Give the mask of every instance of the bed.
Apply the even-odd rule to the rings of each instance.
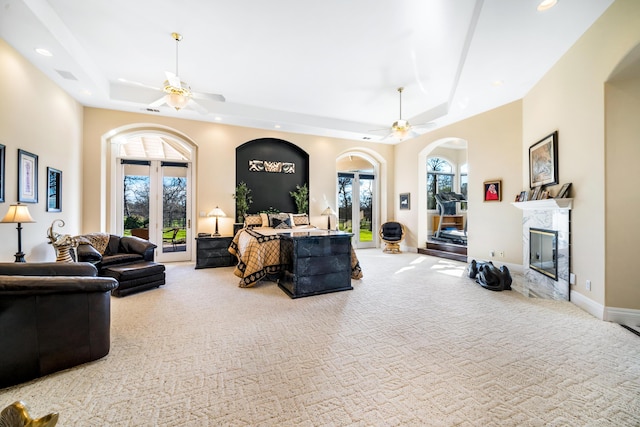
[[[270,221],[269,226],[255,220],[252,227],[251,220],[235,235],[228,251],[237,257],[238,262],[233,273],[240,278],[239,287],[251,287],[265,278],[278,282],[279,286],[292,297],[305,296],[341,290],[351,289],[350,280],[363,278],[357,257],[351,245],[351,234],[337,231],[320,229],[308,224],[294,224],[286,228],[277,228],[278,224]]]

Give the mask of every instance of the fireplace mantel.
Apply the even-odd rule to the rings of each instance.
[[[559,199],[550,199],[536,200],[521,202],[512,202],[511,204],[516,207],[522,210],[538,210],[561,209],[566,209],[571,210],[573,198],[561,198]]]

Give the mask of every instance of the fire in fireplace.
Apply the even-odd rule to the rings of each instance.
[[[558,232],[553,230],[548,230],[536,228],[530,228],[530,244],[529,259],[530,257],[529,267],[534,270],[557,281],[558,277],[557,248]]]

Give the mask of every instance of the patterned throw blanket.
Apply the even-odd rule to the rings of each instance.
[[[102,255],[103,255],[108,245],[109,241],[110,235],[105,233],[91,233],[87,234],[75,236],[78,244],[88,244],[92,246],[97,251]]]
[[[280,235],[276,234],[270,235],[263,235],[248,228],[236,234],[229,248],[229,252],[237,257],[238,261],[233,274],[241,278],[239,287],[252,287],[260,280],[269,274],[274,274],[278,273],[282,270],[283,266],[280,262]]]
[[[233,274],[240,278],[239,287],[252,287],[259,281],[268,275],[280,273],[287,266],[286,261],[283,263],[280,254],[280,235],[276,233],[265,235],[248,228],[236,234],[229,248],[229,252],[237,257],[238,261]],[[351,279],[361,279],[363,276],[361,268],[353,247],[351,247]]]

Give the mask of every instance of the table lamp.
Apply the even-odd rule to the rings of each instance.
[[[327,207],[321,214],[321,215],[326,216],[328,216],[328,224],[327,229],[330,230],[331,230],[331,216],[334,215],[338,215],[330,208],[332,207]]]
[[[15,262],[26,262],[24,256],[25,255],[22,251],[21,244],[21,239],[22,223],[31,223],[35,222],[30,214],[27,206],[19,203],[10,205],[8,212],[0,222],[5,223],[17,223],[18,237],[18,251],[15,255]]]
[[[220,217],[224,217],[226,216],[224,212],[217,206],[213,210],[209,212],[208,216],[211,217],[215,217],[215,232],[212,236],[216,237],[220,236],[218,229],[218,218]]]

